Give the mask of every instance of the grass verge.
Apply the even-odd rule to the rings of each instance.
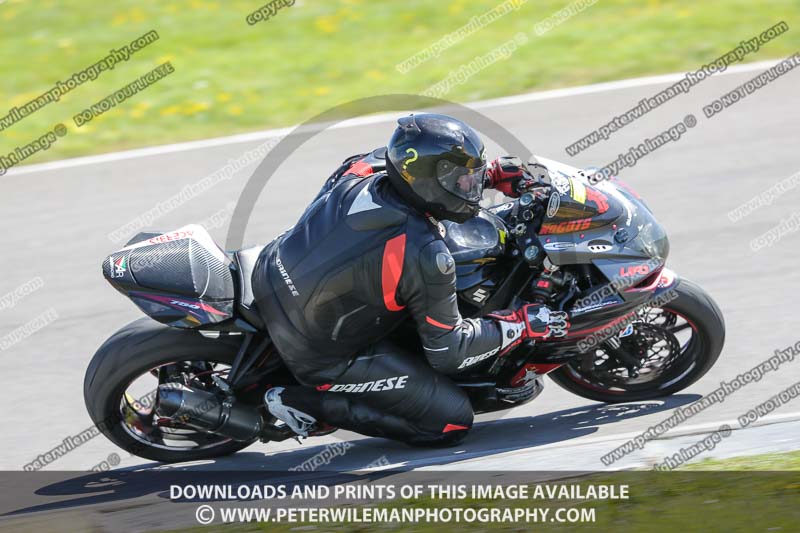
[[[0,116],[27,102],[145,32],[156,29],[160,39],[100,76],[0,132],[0,156],[49,132],[58,123],[66,124],[68,134],[47,150],[33,155],[25,163],[230,134],[299,123],[329,108],[357,98],[390,93],[420,93],[522,33],[528,41],[450,88],[444,98],[461,102],[548,88],[577,85],[649,74],[696,69],[783,19],[791,29],[742,61],[786,57],[800,48],[800,4],[794,0],[625,1],[601,0],[539,35],[535,29],[568,3],[561,0],[513,0],[513,10],[437,52],[435,56],[402,74],[396,66],[501,4],[500,0],[386,0],[296,1],[293,6],[280,9],[268,20],[249,26],[245,17],[264,2],[233,0],[120,0],[113,2],[90,0],[11,1],[0,3],[0,20],[5,28],[0,65]],[[164,62],[170,60],[176,72],[79,128],[71,117]]]

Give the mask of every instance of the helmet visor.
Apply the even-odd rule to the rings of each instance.
[[[437,179],[444,189],[462,199],[472,203],[478,202],[481,200],[486,169],[486,164],[476,168],[468,168],[454,164],[453,162],[446,160],[442,160],[437,163]]]

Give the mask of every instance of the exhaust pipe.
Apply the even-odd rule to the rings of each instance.
[[[175,383],[169,383],[158,386],[157,415],[168,418],[197,429],[208,431],[239,441],[248,441],[261,437],[265,424],[257,408],[245,404],[222,400],[212,393]]]

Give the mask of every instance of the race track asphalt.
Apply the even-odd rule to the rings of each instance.
[[[408,468],[489,469],[601,469],[600,456],[669,415],[669,409],[696,399],[800,339],[798,316],[800,237],[796,232],[784,235],[776,244],[753,253],[749,242],[797,211],[800,191],[793,189],[734,224],[726,214],[767,187],[800,171],[800,109],[796,104],[800,75],[793,71],[710,119],[703,115],[701,107],[759,73],[752,71],[715,76],[638,120],[611,137],[571,159],[563,147],[665,86],[665,82],[552,98],[478,106],[481,112],[504,126],[536,154],[578,166],[603,165],[634,145],[694,113],[699,123],[677,142],[669,143],[619,174],[645,198],[670,235],[670,268],[702,285],[721,306],[727,325],[726,347],[716,367],[703,380],[671,399],[640,404],[608,407],[571,395],[548,380],[545,392],[535,402],[479,423],[468,440],[456,449],[416,451],[381,439],[360,439],[345,455],[335,458],[327,469],[359,468],[375,460]],[[33,335],[1,351],[3,428],[0,467],[13,471],[91,425],[83,403],[82,385],[85,368],[97,347],[118,328],[141,315],[137,308],[103,281],[100,263],[122,243],[110,241],[108,234],[261,143],[249,141],[111,161],[8,173],[0,179],[1,296],[40,276],[43,286],[0,313],[0,339],[52,308],[59,318]],[[294,222],[320,185],[344,157],[383,144],[393,128],[391,120],[322,132],[286,160],[260,195],[245,237],[245,244],[266,243]],[[794,361],[697,415],[675,432],[700,435],[740,415],[798,380],[800,361]],[[255,445],[233,457],[215,461],[209,468],[252,470],[282,470],[296,466],[328,443],[361,438],[354,434],[339,433],[299,446],[293,442]],[[794,402],[777,409],[772,422],[787,422],[738,432],[715,450],[714,456],[800,448],[795,419],[800,419],[800,403]],[[157,219],[149,227],[166,230],[207,219],[236,200],[252,170],[251,166]],[[101,435],[57,460],[48,469],[87,469],[119,451],[122,468],[147,462],[123,454]],[[615,466],[643,465],[660,459],[685,437],[653,443]],[[219,242],[224,242],[228,221],[210,231]],[[489,142],[488,155],[499,155],[501,149]]]

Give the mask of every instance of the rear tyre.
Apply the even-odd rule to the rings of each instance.
[[[188,430],[172,430],[177,438],[184,439],[186,445],[176,447],[164,446],[162,429],[148,426],[149,436],[144,432],[140,435],[139,430],[149,422],[146,413],[150,410],[149,421],[152,426],[152,401],[132,401],[131,392],[126,397],[126,391],[135,380],[168,363],[188,361],[229,366],[233,363],[240,341],[224,337],[209,340],[197,332],[166,327],[148,318],[143,318],[129,324],[118,331],[100,347],[87,368],[84,383],[84,396],[86,407],[93,422],[108,439],[121,448],[142,458],[169,463],[205,459],[232,454],[253,443],[234,441],[224,437]],[[154,390],[157,382],[153,379],[148,391]]]
[[[660,316],[649,323],[634,323],[634,329],[641,344],[651,343],[651,347],[661,346],[671,352],[662,368],[650,369],[643,366],[640,373],[631,372],[608,358],[600,347],[583,358],[578,358],[549,374],[556,383],[565,389],[585,398],[606,403],[618,403],[645,400],[672,395],[688,387],[702,377],[716,362],[723,348],[725,336],[725,328],[723,316],[717,305],[701,287],[687,279],[680,279],[674,288],[678,297],[660,308]],[[689,332],[688,340],[683,340]]]

